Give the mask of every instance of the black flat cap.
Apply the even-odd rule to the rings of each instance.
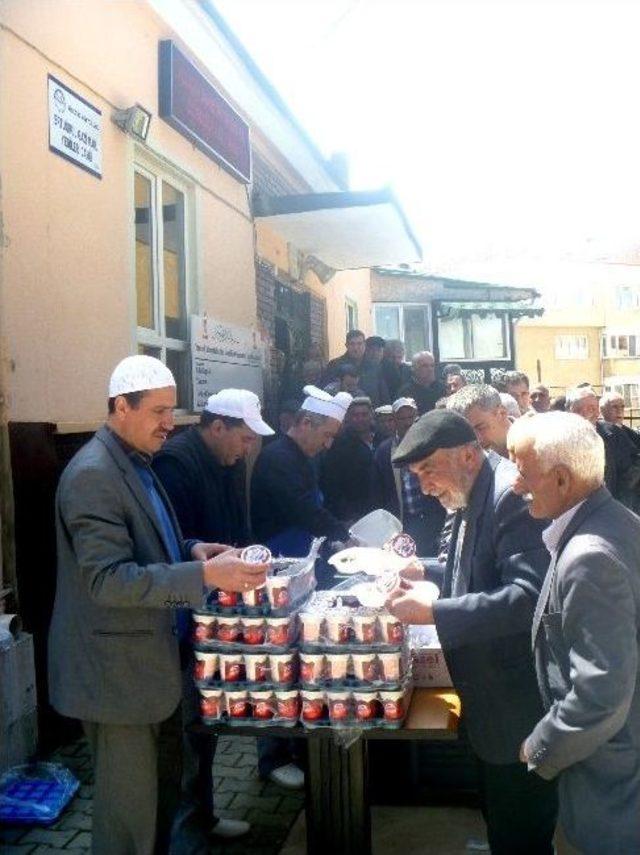
[[[444,409],[429,411],[418,419],[409,429],[392,456],[392,464],[397,468],[424,459],[439,449],[444,448],[454,448],[477,440],[477,438],[470,424],[460,415],[452,411]]]

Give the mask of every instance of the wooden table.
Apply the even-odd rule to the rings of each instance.
[[[307,849],[308,855],[368,855],[371,851],[371,828],[368,789],[367,744],[373,740],[440,740],[455,739],[460,715],[460,704],[457,694],[449,689],[414,689],[408,713],[403,728],[395,730],[383,728],[367,729],[356,728],[338,731],[327,728],[306,729],[300,726],[292,728],[277,726],[257,727],[253,726],[195,725],[194,729],[200,733],[218,733],[223,730],[228,734],[306,739],[308,755],[308,770],[305,776]]]

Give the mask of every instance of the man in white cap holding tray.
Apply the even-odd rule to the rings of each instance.
[[[203,586],[242,591],[262,585],[267,565],[249,565],[222,545],[183,540],[173,508],[149,464],[172,430],[176,397],[175,380],[165,365],[153,357],[139,355],[126,358],[117,365],[109,382],[108,421],[74,457],[61,476],[56,499],[57,557],[57,589],[49,640],[49,685],[52,705],[60,714],[80,719],[92,750],[95,776],[92,850],[96,855],[143,854],[168,851],[170,830],[180,793],[181,761],[181,685],[179,638],[189,633],[189,609],[202,603]]]
[[[254,468],[251,483],[251,514],[254,539],[270,548],[272,554],[295,557],[307,555],[314,537],[326,536],[330,541],[348,541],[349,530],[323,506],[314,459],[321,451],[330,448],[353,398],[347,392],[339,392],[334,396],[314,386],[304,386],[306,397],[287,434],[272,442],[261,451]],[[259,774],[289,789],[300,789],[304,784],[303,772],[291,761],[293,747],[283,739],[258,739]]]
[[[259,397],[254,393],[243,389],[224,389],[210,396],[200,416],[200,424],[192,426],[171,438],[154,458],[153,468],[167,492],[185,537],[242,547],[250,543],[247,515],[244,461],[255,445],[258,436],[270,436],[275,432],[262,420]],[[246,821],[214,817],[213,789],[213,765],[216,743],[215,737],[189,732],[188,725],[199,719],[199,696],[192,677],[193,656],[192,645],[188,639],[181,647],[184,681],[184,707],[185,735],[182,803],[173,830],[174,838],[187,837],[206,846],[209,833],[224,840],[240,836],[251,830]]]

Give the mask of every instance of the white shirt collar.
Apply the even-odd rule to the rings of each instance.
[[[578,510],[584,503],[585,499],[582,500],[553,521],[542,533],[542,539],[548,551],[553,554],[557,553],[558,547],[563,535],[572,519]]]

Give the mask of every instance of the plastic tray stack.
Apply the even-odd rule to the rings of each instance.
[[[386,611],[362,608],[344,589],[317,593],[299,613],[300,633],[301,722],[305,727],[401,727],[407,710],[411,686],[411,663],[402,623]]]
[[[296,563],[289,562],[283,567],[278,567],[277,560],[268,575],[265,588],[244,596],[222,591],[211,592],[203,608],[193,612],[193,636],[195,651],[194,679],[200,691],[202,721],[209,724],[224,721],[231,725],[253,724],[263,726],[274,724],[293,726],[298,722],[301,703],[298,686],[299,660],[297,645],[299,632],[298,611],[310,597],[315,586],[314,560],[311,556]]]

